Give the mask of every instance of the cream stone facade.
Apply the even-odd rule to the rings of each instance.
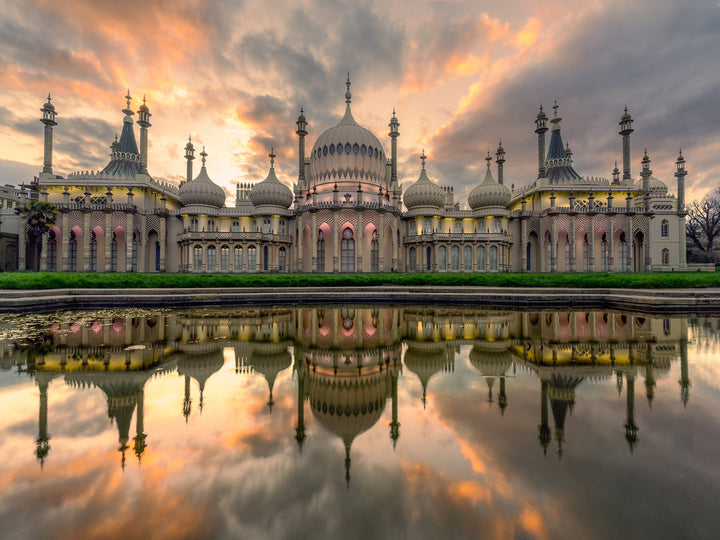
[[[454,187],[437,185],[430,177],[423,152],[418,180],[402,192],[397,169],[399,122],[394,112],[389,124],[390,154],[374,134],[358,124],[352,116],[350,82],[348,78],[345,113],[340,122],[317,137],[308,156],[305,148],[308,126],[303,110],[297,120],[298,175],[291,189],[276,177],[272,150],[268,175],[262,182],[237,184],[235,206],[225,206],[225,192],[208,177],[204,147],[199,175],[193,176],[194,146],[190,139],[185,147],[186,180],[179,186],[154,180],[148,172],[148,138],[151,114],[144,100],[137,110],[141,144],[137,146],[129,92],[120,139],[112,142],[109,163],[99,171],[80,171],[61,178],[52,172],[52,140],[56,111],[49,98],[42,108],[45,146],[44,165],[35,189],[39,198],[57,206],[60,218],[44,240],[37,268],[27,268],[26,243],[19,242],[18,269],[102,272],[181,272],[202,273],[293,272],[633,272],[686,270],[684,188],[685,162],[681,153],[676,162],[677,197],[669,194],[667,185],[653,177],[646,151],[639,180],[631,175],[630,135],[633,121],[626,110],[620,121],[623,158],[622,179],[616,164],[611,180],[582,176],[574,170],[571,149],[563,144],[557,103],[551,120],[541,109],[535,121],[538,138],[538,176],[527,185],[511,191],[504,183],[505,150],[500,144],[495,155],[497,180],[493,175],[489,152],[484,177],[469,193],[467,210],[454,201]],[[544,140],[551,123],[551,136],[547,151]]]

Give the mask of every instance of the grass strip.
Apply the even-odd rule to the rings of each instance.
[[[13,289],[17,290],[77,288],[202,288],[271,287],[327,287],[396,285],[401,286],[453,286],[585,288],[647,288],[658,289],[720,287],[720,272],[611,274],[607,273],[544,274],[494,273],[471,274],[235,274],[84,273],[42,272],[0,272],[0,289]]]

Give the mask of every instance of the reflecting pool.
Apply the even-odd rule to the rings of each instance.
[[[718,355],[719,319],[667,318],[616,312],[507,312],[436,307],[385,309],[349,306],[340,308],[117,310],[0,317],[0,535],[4,538],[561,538],[714,538],[720,512],[720,362]]]

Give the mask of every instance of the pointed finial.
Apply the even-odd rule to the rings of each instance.
[[[202,157],[202,166],[205,167],[207,154],[205,150],[205,145],[203,145],[203,150],[200,154]]]
[[[118,142],[118,136],[116,131],[115,136],[115,142]]]
[[[488,150],[487,155],[485,158],[488,170],[490,169],[490,165],[492,160],[492,158],[489,151]]]
[[[539,107],[539,111],[542,112],[544,111],[542,103],[541,103]]]
[[[274,159],[276,156],[276,154],[274,152],[274,147],[271,147],[271,152],[269,155],[270,159],[271,169],[275,168],[274,167]]]
[[[422,169],[425,169],[425,163],[427,156],[425,155],[424,148],[420,156],[421,161],[422,165]]]
[[[351,102],[351,95],[350,88],[351,84],[350,79],[350,72],[348,72],[347,80],[346,83],[346,87],[347,89],[345,95],[345,100],[347,105],[349,106]]]
[[[301,107],[300,114],[302,115],[304,114],[304,110],[302,104]]]
[[[557,111],[559,107],[557,101],[558,100],[554,100],[553,111],[554,109],[554,116],[557,117]]]
[[[48,98],[47,96],[48,103],[50,103],[52,98],[51,99],[51,95],[49,91],[48,94]]]
[[[130,106],[131,98],[132,100],[129,89],[128,87],[127,92],[127,93],[125,97],[126,99],[128,109]]]

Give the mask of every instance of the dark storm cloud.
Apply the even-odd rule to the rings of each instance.
[[[567,38],[556,32],[541,39],[555,39],[554,53],[540,63],[522,63],[490,93],[447,126],[433,141],[435,152],[444,161],[440,166],[444,174],[457,175],[457,184],[469,189],[481,177],[469,171],[470,166],[481,167],[486,148],[493,153],[500,138],[507,153],[506,173],[507,183],[528,184],[536,174],[536,140],[533,123],[540,101],[552,116],[550,106],[555,98],[559,100],[563,137],[573,147],[575,164],[581,174],[608,177],[615,159],[621,160],[621,144],[617,126],[624,104],[628,105],[636,121],[632,140],[634,173],[639,172],[640,148],[647,147],[656,160],[671,164],[677,155],[677,146],[698,144],[717,138],[718,95],[716,91],[718,59],[715,53],[720,47],[720,10],[717,6],[653,5],[632,4],[619,9],[613,5],[567,29]],[[660,178],[672,186],[672,178]]]

